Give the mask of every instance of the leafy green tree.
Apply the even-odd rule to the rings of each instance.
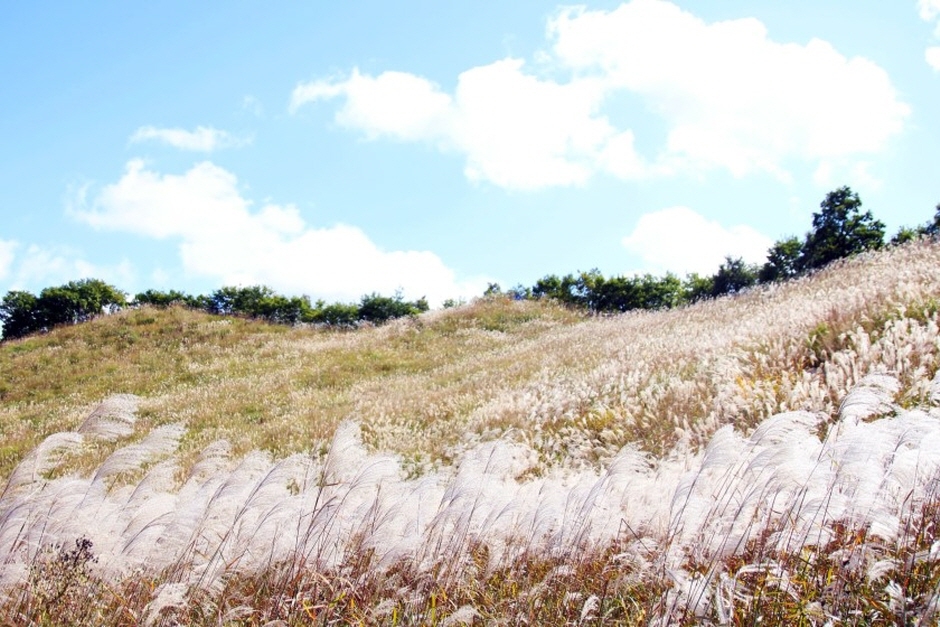
[[[940,235],[940,203],[936,207],[936,212],[931,222],[928,223],[922,227],[922,232],[926,235],[933,237]]]
[[[681,280],[671,272],[662,277],[656,277],[648,273],[634,280],[639,285],[640,300],[640,307],[647,309],[660,309],[676,307],[683,301],[683,288]]]
[[[885,225],[873,217],[870,211],[861,212],[862,203],[857,193],[853,192],[847,185],[827,194],[826,199],[820,204],[821,211],[813,214],[812,231],[807,234],[800,260],[800,270],[819,268],[835,260],[853,255],[868,250],[882,248],[884,241]]]
[[[354,303],[347,304],[341,303],[334,303],[318,309],[314,321],[332,326],[343,327],[352,327],[356,325],[359,319],[359,306]]]
[[[761,268],[758,278],[761,283],[790,279],[799,273],[800,260],[803,252],[803,245],[797,237],[793,236],[776,242],[768,251],[767,261]]]
[[[639,287],[635,278],[620,277],[612,277],[606,280],[596,275],[591,283],[590,290],[587,296],[588,305],[591,310],[597,312],[623,312],[639,307],[642,299]]]
[[[753,285],[757,282],[758,271],[756,267],[745,263],[742,258],[734,258],[727,256],[724,263],[720,266],[718,271],[713,278],[711,296],[716,297],[726,294],[733,294]]]
[[[211,313],[222,315],[244,315],[254,317],[262,317],[266,300],[270,299],[276,295],[272,289],[266,286],[257,285],[245,287],[226,286],[218,289],[209,296],[207,310]]]
[[[4,327],[4,339],[9,339],[48,329],[58,325],[79,323],[101,314],[112,312],[126,305],[126,296],[118,289],[98,279],[83,279],[55,287],[44,288],[37,297],[28,292],[18,291],[9,292],[0,306],[0,320]]]
[[[359,319],[378,324],[382,323],[395,318],[416,315],[428,309],[427,301],[423,298],[413,302],[405,301],[399,292],[393,297],[384,297],[374,293],[362,297],[359,307]]]
[[[37,304],[38,315],[43,328],[49,328],[62,324],[74,324],[86,321],[103,313],[110,313],[127,305],[125,293],[99,279],[85,279],[77,281],[72,281],[62,286],[46,288],[41,291]]]
[[[936,212],[932,221],[926,223],[920,226],[911,228],[902,226],[897,233],[890,241],[890,245],[898,245],[923,237],[937,237],[940,232],[940,203],[936,208]]]
[[[917,239],[926,233],[921,228],[913,228],[902,226],[896,234],[892,238],[889,243],[893,246],[900,245]]]
[[[702,276],[696,273],[690,273],[686,278],[683,284],[683,300],[688,303],[694,303],[711,297],[714,286],[714,277]]]
[[[549,275],[538,280],[532,289],[533,298],[547,298],[555,300],[563,304],[581,307],[590,307],[589,294],[598,287],[598,283],[604,279],[596,269],[589,272],[580,272],[577,276],[570,274],[560,277],[556,275]]]
[[[487,287],[484,292],[484,297],[494,297],[502,295],[502,289],[499,283],[493,282],[488,283]]]
[[[167,292],[151,289],[149,289],[144,292],[139,293],[134,296],[134,303],[141,305],[148,305],[161,308],[165,308],[175,304],[180,304],[189,305],[193,298],[182,292],[175,290],[171,290]]]
[[[38,318],[37,297],[28,291],[9,291],[0,303],[0,324],[2,324],[2,332],[4,340],[19,338],[36,331],[40,328]]]

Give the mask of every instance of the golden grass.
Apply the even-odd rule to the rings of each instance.
[[[129,310],[80,325],[0,345],[0,477],[6,476],[18,460],[48,434],[73,429],[97,402],[114,393],[133,393],[144,399],[140,414],[145,426],[184,421],[190,430],[183,453],[191,453],[219,438],[228,439],[237,455],[259,448],[282,456],[328,443],[338,422],[356,414],[364,395],[383,393],[399,380],[430,375],[433,388],[426,401],[445,397],[469,386],[488,368],[502,369],[500,353],[506,343],[534,338],[559,325],[576,324],[583,316],[549,304],[483,301],[455,310],[435,313],[429,320],[404,320],[382,327],[351,331],[285,327],[237,318],[220,318],[182,308]],[[422,413],[406,407],[416,431],[461,407],[424,404]],[[99,451],[85,459],[86,468],[99,462],[106,451]],[[423,455],[435,449],[422,442]]]
[[[911,386],[936,370],[937,345],[930,333],[940,296],[940,245],[922,242],[842,263],[802,280],[676,310],[594,318],[547,303],[490,299],[373,328],[348,331],[284,327],[236,318],[220,318],[179,308],[132,310],[0,346],[0,478],[47,434],[72,429],[97,402],[113,393],[132,393],[144,398],[140,414],[146,426],[184,421],[188,430],[182,453],[191,456],[216,439],[228,439],[236,456],[258,448],[280,456],[323,448],[342,419],[358,420],[368,444],[412,459],[416,469],[448,460],[475,441],[511,434],[539,450],[546,464],[596,464],[612,457],[628,441],[661,455],[683,438],[695,446],[724,424],[751,427],[773,413],[798,408],[832,415],[847,389],[877,363],[900,377],[910,395],[919,393]],[[80,467],[92,468],[108,450],[91,451]],[[898,353],[897,342],[907,346],[913,335],[923,335],[914,352]]]
[[[819,507],[817,542],[798,537],[805,504],[798,481],[765,504],[749,487],[777,470],[741,435],[762,424],[769,450],[795,455],[815,447],[837,456],[847,429],[863,433],[869,414],[853,417],[853,401],[884,405],[872,413],[879,430],[908,409],[911,432],[940,415],[940,244],[924,241],[847,261],[800,280],[677,310],[594,318],[547,303],[493,299],[355,331],[283,327],[183,310],[134,310],[0,346],[0,478],[50,433],[74,430],[101,399],[119,392],[141,396],[137,440],[162,424],[185,423],[186,435],[169,471],[147,463],[132,476],[116,474],[101,494],[93,481],[68,483],[70,472],[87,473],[129,439],[110,442],[89,437],[55,473],[62,483],[33,480],[11,490],[8,503],[50,503],[48,511],[67,511],[69,485],[86,500],[130,509],[117,480],[164,498],[181,488],[167,473],[186,475],[198,453],[220,438],[233,445],[220,492],[251,491],[223,536],[253,538],[240,514],[277,519],[278,507],[316,495],[306,526],[335,539],[336,561],[311,559],[303,537],[296,562],[273,562],[258,571],[237,564],[255,555],[248,548],[203,589],[185,561],[215,563],[197,552],[205,539],[194,534],[188,555],[166,571],[116,579],[97,574],[91,560],[134,553],[125,546],[43,546],[43,521],[28,520],[39,541],[17,527],[18,506],[8,509],[9,564],[29,566],[2,606],[4,620],[26,624],[92,623],[118,625],[153,624],[303,625],[606,624],[891,624],[934,619],[940,606],[938,477],[917,475],[899,487],[885,479],[875,494],[851,495],[852,476],[866,468],[865,445],[844,461],[813,460],[808,476],[832,463],[833,482],[849,505]],[[533,498],[577,499],[577,479],[593,481],[589,501],[615,522],[593,543],[564,528],[590,529],[593,510],[564,510],[555,551],[538,548],[541,537],[520,537],[518,550],[486,535],[517,503],[482,523],[472,517],[487,479],[528,500],[536,484],[554,492]],[[425,515],[440,517],[415,553],[390,566],[355,534],[370,532],[368,513],[396,511],[379,497],[395,489],[439,500]],[[346,478],[329,479],[329,442],[345,419],[356,422],[373,457],[349,457]],[[450,461],[482,460],[489,440],[500,440],[492,450],[532,452],[506,475],[483,472],[466,486]],[[628,485],[671,486],[664,495],[627,493],[630,500],[605,505],[608,475]],[[821,431],[801,434],[801,446],[775,448],[773,424],[785,424],[791,436],[810,422]],[[901,504],[897,510],[852,511],[852,499],[872,496]],[[449,514],[463,499],[471,499],[454,547]],[[921,451],[898,435],[897,468]],[[281,460],[296,452],[313,452],[280,466],[250,454],[258,448]],[[810,412],[787,423],[765,419],[792,410]],[[385,468],[390,458],[395,471],[373,486],[369,474]],[[285,478],[323,471],[312,486]],[[355,500],[375,498],[363,518],[355,508]],[[155,530],[163,519],[156,497],[152,514]],[[424,473],[432,479],[430,487],[409,478]],[[843,509],[855,519],[827,519]],[[694,472],[689,485],[675,473]],[[632,443],[649,456],[623,448]]]

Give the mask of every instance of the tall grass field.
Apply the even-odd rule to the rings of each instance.
[[[278,326],[181,309],[133,309],[0,346],[0,625],[933,625],[940,615],[940,243],[924,240],[840,262],[807,277],[673,310],[596,317],[543,302],[491,298],[355,331]]]

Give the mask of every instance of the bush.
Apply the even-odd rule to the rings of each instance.
[[[74,324],[88,320],[103,313],[110,313],[127,305],[126,297],[120,290],[98,279],[85,279],[77,281],[72,281],[61,286],[44,288],[38,298],[27,291],[9,291],[0,304],[0,321],[3,325],[3,339],[10,339],[22,337],[28,334],[49,329],[62,324]]]

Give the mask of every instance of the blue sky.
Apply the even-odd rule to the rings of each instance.
[[[890,231],[930,220],[940,197],[940,0],[877,2],[642,0],[567,6],[543,2],[470,0],[449,2],[161,2],[17,3],[5,8],[0,38],[0,290],[41,288],[84,277],[100,277],[131,293],[153,288],[205,293],[223,285],[267,284],[283,293],[346,301],[374,291],[440,300],[478,295],[489,282],[530,285],[546,274],[598,268],[606,274],[714,272],[725,253],[760,262],[773,240],[804,233],[827,191],[849,184]]]

